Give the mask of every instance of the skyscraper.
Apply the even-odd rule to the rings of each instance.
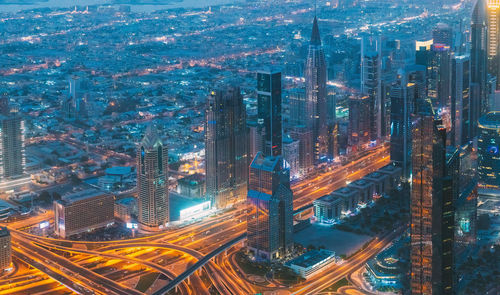
[[[370,125],[370,141],[377,141],[382,135],[382,110],[381,65],[381,42],[379,38],[373,37],[364,37],[361,42],[361,90],[363,94],[367,95],[370,102],[370,111],[363,115],[369,117]]]
[[[460,146],[465,144],[474,137],[473,126],[474,117],[473,116],[470,93],[470,59],[469,55],[460,55],[452,57],[451,102],[451,121],[452,125],[450,137],[451,137],[451,144],[455,146]]]
[[[240,91],[240,87],[226,87],[212,91],[207,100],[205,134],[205,152],[207,196],[217,208],[223,208],[232,203],[244,200],[247,189],[248,163],[248,148],[249,144],[248,133],[246,123],[246,109]]]
[[[137,153],[137,177],[138,199],[138,221],[142,229],[148,231],[157,231],[163,229],[165,224],[169,222],[169,201],[168,178],[168,152],[167,147],[159,135],[157,126],[153,125],[149,125],[142,140],[138,146]]]
[[[5,227],[0,227],[0,272],[11,267],[12,256],[11,243],[11,236],[9,230]]]
[[[290,187],[290,172],[287,162],[280,156],[271,156],[265,157],[260,151],[253,160],[250,166],[248,193],[247,199],[249,203],[249,207],[247,215],[247,239],[249,251],[253,253],[254,257],[259,260],[271,261],[283,258],[293,248],[293,193]]]
[[[487,66],[488,56],[488,31],[487,27],[486,0],[478,0],[475,5],[472,15],[471,22],[471,83],[478,86],[472,86],[471,90],[476,87],[477,91],[471,91],[471,99],[475,105],[479,105],[479,110],[474,110],[475,113],[473,121],[475,136],[477,135],[477,120],[481,114],[487,113],[488,107],[487,82],[487,74],[488,70]]]
[[[442,23],[438,23],[436,27],[433,29],[432,34],[434,44],[441,44],[447,46],[451,48],[453,47],[453,35],[452,28],[447,24]]]
[[[318,24],[316,16],[314,17],[312,32],[307,55],[305,70],[306,96],[307,127],[311,129],[313,138],[314,159],[317,163],[322,157],[328,153],[328,134],[327,125],[326,78],[327,73],[324,52],[322,47]]]
[[[452,256],[453,230],[453,193],[451,189],[453,185],[453,175],[447,175],[446,145],[446,131],[442,125],[440,120],[436,120],[430,103],[419,106],[419,113],[413,117],[412,143],[412,178],[410,211],[411,215],[411,276],[410,280],[411,294],[452,294],[453,280],[453,261]]]
[[[487,0],[487,44],[488,66],[488,72],[492,75],[497,77],[497,82],[496,89],[499,89],[500,86],[498,77],[500,73],[500,52],[498,47],[499,45],[499,38],[500,12],[500,0]],[[480,13],[478,10],[478,16]],[[482,6],[479,6],[478,8],[478,9]]]
[[[24,130],[24,122],[19,114],[15,112],[10,112],[7,99],[2,97],[3,102],[0,117],[0,180],[14,178],[20,176],[24,173],[25,159]]]
[[[82,91],[86,88],[86,82],[82,82],[81,78],[77,76],[73,76],[69,78],[69,87],[67,96],[63,99],[61,107],[61,111],[65,120],[79,120],[84,119],[87,115],[87,110],[86,106],[87,94]]]
[[[365,95],[361,97],[355,96],[349,97],[349,123],[348,142],[349,146],[353,148],[369,143],[370,139],[371,124],[370,116],[368,115],[372,109],[372,101],[369,95]]]
[[[404,179],[410,179],[411,169],[411,126],[411,114],[413,114],[414,109],[413,109],[416,93],[417,93],[416,84],[408,81],[406,73],[401,71],[398,75],[398,79],[391,87],[390,95],[391,103],[391,110],[390,115],[391,121],[390,152],[390,157],[395,165],[402,168]]]
[[[261,135],[262,133],[264,147],[262,151],[267,155],[277,156],[282,154],[282,103],[281,72],[274,70],[257,71],[257,90],[258,112],[258,122]]]
[[[481,117],[479,121],[478,156],[479,164],[478,170],[479,176],[479,180],[482,184],[496,187],[500,187],[500,112],[489,112]]]

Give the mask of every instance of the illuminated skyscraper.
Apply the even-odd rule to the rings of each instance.
[[[138,199],[138,221],[141,228],[147,231],[155,231],[163,229],[165,224],[169,222],[169,201],[168,178],[168,153],[167,146],[162,140],[155,125],[149,125],[144,136],[137,149],[137,177]]]
[[[307,127],[311,129],[313,138],[313,145],[315,162],[319,161],[323,156],[327,155],[328,151],[327,104],[326,100],[327,94],[326,84],[327,74],[324,52],[322,47],[318,24],[316,16],[314,17],[312,32],[309,46],[305,69],[306,95],[306,103]]]
[[[11,267],[12,258],[11,241],[11,236],[9,230],[5,227],[0,227],[0,272]]]
[[[262,151],[267,155],[277,156],[282,154],[282,103],[281,72],[273,70],[257,71],[257,89],[258,111],[258,117],[259,131],[264,139],[263,142],[264,146]]]
[[[2,98],[3,101],[0,116],[0,180],[14,178],[23,175],[25,163],[24,126],[24,122],[21,117],[17,112],[11,112],[8,106],[8,102],[6,98]]]
[[[500,187],[500,112],[490,112],[479,119],[478,157],[479,163],[478,171],[479,175],[479,181],[483,184],[490,186]]]
[[[478,105],[471,105],[479,101],[471,101],[470,90],[470,59],[469,55],[461,55],[452,57],[451,102],[451,121],[452,125],[450,137],[451,137],[451,144],[455,146],[460,146],[465,144],[474,138],[473,123],[475,119],[474,112],[478,109]]]
[[[240,91],[240,87],[227,87],[212,91],[207,100],[205,134],[205,152],[207,197],[212,201],[213,206],[219,208],[223,208],[232,203],[244,200],[247,189],[248,161],[248,152],[249,140],[246,123],[246,109]]]
[[[293,246],[293,193],[290,187],[290,172],[287,162],[280,156],[275,157],[271,156],[266,157],[260,152],[256,156],[251,163],[247,198],[249,205],[247,216],[247,243],[249,251],[259,260],[271,261],[282,258],[290,252]]]
[[[368,115],[372,110],[372,99],[367,95],[361,96],[363,97],[353,96],[349,98],[349,123],[348,142],[349,146],[353,148],[369,143],[370,139],[371,123],[370,116]]]
[[[486,6],[486,0],[478,0],[475,4],[471,20],[471,85],[471,101],[479,101],[479,103],[475,102],[473,103],[479,106],[479,110],[474,110],[477,113],[475,119],[473,122],[475,131],[474,137],[477,135],[477,120],[479,115],[486,113],[488,109],[487,80],[487,74],[488,70],[487,66],[488,56],[488,36]]]
[[[391,87],[390,97],[391,101],[391,109],[390,116],[391,120],[390,153],[391,161],[397,166],[402,168],[405,179],[410,179],[411,159],[411,115],[414,111],[413,107],[417,91],[415,83],[409,82],[406,73],[400,72],[398,75],[398,80]]]
[[[440,120],[436,120],[430,104],[419,106],[419,114],[413,117],[412,143],[412,178],[410,211],[411,215],[411,273],[410,286],[412,295],[447,294],[453,294],[453,258],[453,235],[454,231],[453,198],[454,175],[448,172],[445,147],[446,141],[446,131],[441,124]]]
[[[497,88],[498,90],[500,85],[499,83],[500,63],[499,40],[500,10],[500,0],[487,0],[487,31],[488,35],[487,40],[488,70],[490,74],[497,77]]]
[[[370,123],[370,140],[374,141],[378,139],[382,136],[382,102],[381,69],[381,42],[380,38],[370,37],[368,38],[362,38],[361,49],[361,90],[364,95],[367,95],[370,103],[370,110],[368,113],[364,113],[363,116],[368,116]]]

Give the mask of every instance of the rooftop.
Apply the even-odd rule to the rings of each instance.
[[[495,112],[490,112],[484,115],[480,118],[479,119],[479,126],[480,128],[491,129],[500,129],[500,112],[498,111],[493,111]]]
[[[106,195],[107,194],[103,192],[96,189],[87,189],[79,191],[70,193],[63,195],[60,202],[64,204],[69,204],[87,199],[88,199],[104,195]]]
[[[331,251],[323,249],[319,249],[321,250],[313,250],[305,253],[298,257],[287,262],[288,265],[295,265],[304,268],[314,267],[316,265],[329,258],[335,257],[335,253]]]

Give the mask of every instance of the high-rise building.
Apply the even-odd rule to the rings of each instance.
[[[349,121],[348,144],[353,148],[366,144],[371,140],[370,134],[371,128],[371,122],[369,114],[372,110],[372,101],[369,95],[365,95],[361,97],[355,96],[351,96],[349,99]]]
[[[497,77],[497,82],[496,89],[499,89],[500,85],[498,81],[500,81],[498,78],[500,73],[500,61],[499,40],[500,10],[500,0],[487,0],[487,6],[486,4],[487,14],[487,45],[488,67],[488,72],[492,75]]]
[[[61,111],[64,119],[69,120],[80,120],[84,119],[87,115],[87,106],[88,94],[83,91],[86,89],[86,82],[82,82],[82,78],[77,76],[73,76],[69,78],[69,87],[67,96],[63,98],[61,106]]]
[[[471,90],[477,87],[477,92],[471,91],[471,101],[479,101],[479,103],[475,102],[474,104],[479,105],[479,113],[473,122],[477,122],[477,120],[481,114],[485,114],[488,110],[487,80],[488,70],[487,66],[488,58],[488,31],[487,26],[488,20],[486,12],[486,0],[478,0],[474,7],[471,20],[471,48],[470,52],[471,62],[471,83],[478,86],[471,86]],[[475,137],[477,134],[477,125],[475,125]]]
[[[481,117],[479,120],[478,156],[479,168],[478,166],[479,181],[483,184],[489,186],[500,187],[500,112],[489,112]]]
[[[24,129],[24,122],[19,114],[15,112],[11,112],[5,98],[0,115],[0,180],[14,178],[23,175],[24,172],[25,160]]]
[[[283,139],[283,157],[289,165],[291,179],[297,178],[299,175],[300,165],[299,160],[300,148],[300,144],[299,140],[294,140],[291,136],[287,135]]]
[[[304,175],[308,172],[313,168],[313,158],[314,158],[312,145],[312,131],[305,126],[297,126],[291,130],[290,129],[290,134],[291,138],[299,142],[299,151],[298,155],[299,167],[299,174]]]
[[[470,87],[470,60],[469,55],[460,55],[452,57],[451,106],[451,120],[452,126],[450,135],[451,139],[451,144],[455,146],[460,146],[465,144],[474,138],[473,125],[474,118],[473,113],[474,105],[472,105]]]
[[[326,155],[328,150],[327,129],[327,102],[326,77],[327,73],[325,57],[321,42],[318,24],[316,16],[314,17],[312,32],[307,55],[305,70],[306,96],[306,101],[307,127],[311,129],[313,138],[314,159],[317,163],[322,157]]]
[[[11,266],[12,258],[11,241],[11,237],[10,233],[6,227],[0,227],[0,272],[3,270],[7,269]]]
[[[427,69],[426,75],[427,83],[427,95],[431,100],[433,106],[436,110],[440,109],[443,110],[450,107],[451,103],[450,97],[451,85],[451,56],[450,47],[442,44],[431,44],[430,49],[423,46],[417,49],[416,56],[416,61],[417,65],[424,65]]]
[[[281,76],[281,72],[274,70],[257,71],[257,92],[258,114],[258,121],[260,132],[263,138],[264,148],[263,152],[267,155],[277,156],[282,154],[282,97]]]
[[[147,128],[144,136],[137,149],[137,177],[138,199],[138,219],[141,229],[148,231],[155,231],[162,230],[169,221],[169,201],[168,178],[168,150],[166,144],[159,135],[157,126],[150,124]]]
[[[307,125],[307,116],[305,111],[306,109],[306,94],[304,89],[298,88],[288,90],[289,96],[289,111],[290,111],[288,123],[292,128],[296,126],[303,125]]]
[[[453,211],[453,176],[447,172],[454,169],[447,168],[446,153],[446,132],[440,120],[436,120],[430,103],[419,106],[419,113],[413,117],[412,143],[412,178],[410,211],[411,215],[411,275],[410,282],[411,294],[419,295],[430,294],[453,294],[453,235],[454,231],[453,224],[454,220]]]
[[[114,196],[104,193],[95,189],[89,189],[67,194],[62,196],[61,200],[54,201],[54,209],[55,231],[59,237],[66,238],[70,236],[112,225],[114,222]]]
[[[226,87],[212,91],[207,100],[205,134],[205,159],[207,196],[215,207],[223,208],[232,203],[244,200],[246,195],[248,170],[248,149],[249,143],[246,119],[246,110],[239,87]],[[259,100],[269,102],[269,99],[280,94],[274,93],[271,97],[259,91]],[[279,135],[279,144],[275,151],[281,152],[281,135]],[[280,81],[280,73],[275,76]],[[266,109],[271,113],[271,109]],[[279,121],[281,123],[281,114]]]
[[[449,47],[453,47],[453,35],[452,28],[447,24],[442,23],[438,23],[436,27],[433,29],[432,34],[434,44],[441,44]]]
[[[381,42],[379,38],[371,37],[369,38],[362,38],[361,47],[361,88],[362,94],[367,95],[370,103],[370,112],[363,114],[369,117],[370,125],[370,140],[375,141],[382,137],[382,100],[381,57]]]
[[[391,101],[391,109],[390,116],[391,120],[390,147],[390,159],[396,166],[401,167],[404,179],[410,179],[411,169],[411,135],[412,131],[411,116],[414,111],[414,103],[417,91],[415,83],[409,82],[406,73],[400,71],[398,75],[398,79],[391,87],[390,97]]]
[[[283,258],[290,252],[293,247],[293,193],[290,187],[290,172],[287,162],[280,156],[272,156],[264,157],[263,153],[259,152],[253,160],[250,166],[249,182],[247,199],[249,206],[247,217],[247,243],[249,251],[259,260],[272,261]]]

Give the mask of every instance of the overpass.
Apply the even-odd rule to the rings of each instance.
[[[189,268],[166,285],[154,293],[152,295],[163,295],[177,287],[181,283],[186,279],[193,274],[207,263],[213,258],[230,248],[239,242],[246,239],[246,233],[244,233],[234,239],[219,247],[199,260]]]

